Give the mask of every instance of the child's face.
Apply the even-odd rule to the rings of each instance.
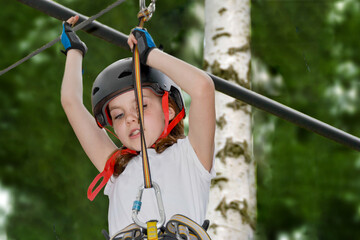
[[[138,111],[134,92],[133,90],[122,94],[113,99],[109,104],[110,115],[112,119],[115,132],[124,146],[130,149],[138,151],[141,151],[140,132],[140,126],[138,120]],[[161,97],[157,96],[149,89],[144,88],[143,91],[144,117],[144,130],[147,147],[149,147],[153,145],[162,133],[165,125],[165,120],[161,101]],[[173,118],[170,111],[170,119]]]

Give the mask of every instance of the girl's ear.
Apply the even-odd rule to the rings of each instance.
[[[175,116],[175,111],[170,105],[169,107],[169,121],[172,120]]]

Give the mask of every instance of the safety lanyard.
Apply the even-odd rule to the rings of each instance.
[[[144,119],[143,100],[141,80],[140,58],[139,55],[138,46],[135,44],[133,54],[133,70],[135,94],[137,102],[138,109],[138,113],[140,129],[141,147],[142,157],[144,181],[144,185],[140,187],[132,208],[132,219],[136,224],[144,229],[147,229],[147,240],[157,240],[158,238],[157,229],[159,229],[164,225],[165,221],[165,213],[164,206],[162,200],[160,188],[158,184],[152,181],[150,172],[150,168],[146,145],[145,139],[144,128]],[[151,220],[145,223],[138,218],[138,214],[141,208],[142,203],[141,201],[144,188],[145,189],[149,189],[153,188],[155,195],[160,218],[159,220]],[[140,11],[138,15],[139,23],[139,27],[143,27],[144,22],[149,20],[152,14],[155,9],[155,0],[153,0],[149,7],[149,8],[144,9],[145,4],[145,0],[140,0]]]
[[[143,166],[144,186],[146,188],[152,188],[152,183],[150,169],[149,161],[147,151],[144,132],[144,117],[143,102],[143,98],[141,82],[141,74],[139,53],[137,45],[135,45],[133,53],[133,71],[134,75],[135,94],[137,102],[139,122],[140,128],[141,145],[142,159]],[[143,25],[144,21],[142,17],[139,26]]]
[[[135,44],[133,54],[133,71],[135,90],[135,94],[137,102],[140,128],[141,143],[142,161],[143,165],[144,187],[147,188],[152,188],[153,186],[151,178],[150,168],[145,139],[144,130],[144,119],[143,102],[143,98],[141,80],[140,58],[139,55],[138,46]],[[146,5],[145,0],[139,0],[139,4],[140,10],[137,16],[139,23],[138,27],[142,28],[145,22],[150,20],[155,9],[155,1],[157,0],[152,0],[149,6],[147,8]]]

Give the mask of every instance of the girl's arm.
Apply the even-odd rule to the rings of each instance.
[[[99,171],[102,171],[109,156],[117,147],[108,136],[106,132],[98,127],[93,117],[83,104],[82,93],[83,93],[82,74],[82,63],[83,57],[82,52],[76,49],[71,49],[67,51],[67,55],[64,74],[61,89],[61,103],[69,121],[80,143],[87,155]],[[78,17],[75,19],[71,18],[67,21],[71,24],[77,21]]]
[[[204,72],[185,62],[163,52],[157,49],[153,49],[149,54],[147,60],[148,65],[159,70],[168,76],[186,92],[191,96],[191,104],[189,112],[189,130],[188,137],[199,159],[204,167],[209,171],[211,170],[213,161],[214,147],[215,123],[216,119],[215,112],[215,89],[212,79]]]
[[[211,170],[213,161],[214,147],[215,123],[216,119],[215,112],[215,89],[212,79],[204,72],[180,60],[157,49],[150,35],[143,29],[136,28],[128,38],[128,44],[132,50],[135,43],[139,45],[140,60],[150,66],[161,71],[169,77],[186,92],[191,96],[191,104],[189,112],[189,131],[188,135],[190,142],[203,166],[209,171]]]

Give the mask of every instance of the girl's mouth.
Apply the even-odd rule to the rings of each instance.
[[[136,136],[140,135],[140,130],[138,129],[133,130],[130,134],[129,137],[133,138],[134,137],[138,137]]]

